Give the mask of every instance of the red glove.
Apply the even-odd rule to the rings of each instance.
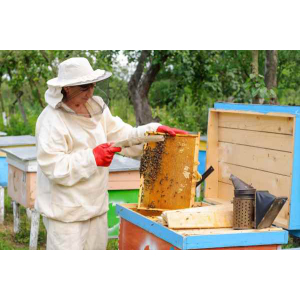
[[[115,147],[111,146],[114,144],[110,143],[104,143],[106,144],[101,144],[94,148],[93,151],[94,156],[96,161],[97,166],[100,166],[107,167],[111,164],[113,157],[116,152],[119,152],[123,149],[119,147]]]
[[[176,134],[188,134],[188,132],[186,131],[174,128],[171,128],[167,126],[159,126],[157,130],[157,132],[166,133],[172,136],[176,136]]]

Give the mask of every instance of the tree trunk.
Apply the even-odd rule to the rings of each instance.
[[[140,92],[136,91],[131,99],[134,107],[136,118],[136,126],[144,125],[149,123],[153,122],[153,120],[151,108],[148,101],[148,97],[143,97],[138,93]]]
[[[31,91],[33,96],[36,92],[36,97],[42,109],[43,108],[46,106],[43,103],[41,95],[37,84],[31,79],[29,79],[29,84],[31,89]],[[29,76],[27,77],[29,78]]]
[[[143,73],[147,58],[150,57],[151,52],[148,50],[143,50],[138,61],[137,67],[128,84],[129,95],[134,107],[136,119],[136,125],[138,126],[146,124],[154,121],[152,114],[151,108],[149,104],[148,97],[149,90],[161,68],[161,65],[167,60],[168,56],[167,54],[161,58],[160,63],[155,64],[151,63],[149,69],[143,77]]]
[[[51,69],[53,77],[56,77],[58,73],[58,67],[52,64],[52,60],[51,59],[45,50],[39,50],[42,55],[48,64]]]
[[[139,83],[143,74],[145,64],[147,59],[150,55],[150,51],[146,50],[143,50],[140,55],[136,69],[133,75],[132,75],[128,84],[129,95],[131,100],[134,107],[136,119],[136,126],[143,125],[141,124],[145,124],[146,120],[144,120],[143,115],[143,110],[146,116],[147,113],[147,121],[148,119],[150,114],[152,120],[152,116],[151,109],[149,113],[149,111],[144,111],[143,102],[143,98],[139,95],[138,88]]]
[[[37,84],[35,84],[36,88],[37,96],[39,103],[42,108],[45,108],[45,106],[42,100],[42,98],[39,90]]]
[[[257,76],[259,74],[258,67],[258,58],[259,54],[258,50],[252,50],[252,74],[255,74]]]
[[[5,112],[5,109],[3,100],[1,90],[1,81],[0,84],[0,98],[1,108],[2,112]]]
[[[252,50],[252,64],[251,62],[252,70],[252,74],[256,75],[257,77],[259,74],[259,69],[258,71],[259,63],[258,65],[259,50]],[[256,96],[255,97],[252,101],[253,104],[258,104],[260,103],[259,98],[260,97]]]
[[[28,123],[26,115],[25,110],[21,101],[21,98],[23,94],[22,90],[21,92],[20,90],[17,94],[17,99],[19,107],[20,110],[25,124],[27,125]]]
[[[2,113],[3,125],[6,126],[7,126],[7,119],[5,109],[4,103],[1,91],[1,81],[0,83],[0,97],[1,109]]]
[[[2,84],[1,79],[3,75],[4,74],[0,73],[0,96],[1,108],[2,112],[6,111],[4,109],[4,104],[1,91],[1,86]]]
[[[1,107],[2,113],[5,112],[4,104],[1,92],[0,90],[0,97]]]
[[[266,86],[268,89],[272,89],[277,87],[277,75],[278,55],[278,50],[266,50],[265,69],[265,73],[264,77]],[[276,103],[277,101],[277,99],[276,98],[272,98],[271,100]]]

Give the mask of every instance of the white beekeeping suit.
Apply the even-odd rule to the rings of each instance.
[[[39,117],[36,125],[37,153],[38,168],[37,173],[37,191],[35,207],[44,217],[44,222],[47,229],[47,249],[105,249],[107,243],[108,179],[109,167],[97,166],[93,151],[98,145],[123,140],[127,138],[142,137],[148,131],[156,131],[160,124],[152,123],[135,128],[125,123],[118,117],[112,116],[109,109],[101,97],[93,96],[87,101],[86,106],[90,114],[89,118],[75,113],[63,101],[62,87],[69,86],[85,85],[107,79],[111,74],[102,70],[93,70],[85,58],[72,58],[60,64],[58,78],[53,79],[48,82],[48,89],[45,95],[47,106]],[[135,157],[141,155],[142,146],[134,146],[123,151],[124,155]]]

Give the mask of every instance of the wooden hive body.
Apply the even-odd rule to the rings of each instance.
[[[154,179],[152,177],[150,185],[149,182],[149,163],[146,164],[148,167],[147,171],[141,175],[141,186],[139,196],[139,209],[149,209],[160,210],[173,209],[190,208],[194,203],[196,183],[198,179],[198,171],[197,173],[200,135],[177,135],[173,137],[166,136],[163,152],[158,160],[152,156],[151,160],[155,167],[160,166]],[[154,151],[159,143],[148,143],[145,147],[144,151]],[[143,169],[143,164],[144,155],[141,164]]]
[[[205,196],[206,202],[217,204],[231,203],[234,196],[234,189],[229,178],[232,173],[245,182],[252,185],[258,190],[267,190],[276,197],[285,196],[289,199],[275,220],[273,224],[288,229],[300,229],[300,203],[298,171],[300,155],[297,150],[299,148],[300,136],[299,132],[300,126],[296,108],[275,106],[253,105],[242,105],[217,103],[214,109],[210,109],[208,127],[207,156],[206,166],[213,166],[215,171],[206,181]]]
[[[36,197],[36,172],[26,172],[17,168],[14,166],[9,164],[8,169],[8,196],[13,200],[17,202],[23,206],[27,208],[34,208],[34,204]]]
[[[36,174],[37,170],[36,151],[36,147],[34,146],[28,147],[27,145],[23,147],[12,147],[4,149],[3,150],[7,156],[8,170],[8,195],[15,201],[27,208],[34,208],[34,204],[36,196]]]

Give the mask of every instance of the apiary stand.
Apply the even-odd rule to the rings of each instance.
[[[34,208],[36,185],[36,174],[37,170],[36,153],[36,147],[25,147],[23,148],[20,147],[16,148],[3,149],[7,156],[8,168],[8,195],[12,198],[14,221],[14,232],[18,233],[20,229],[20,204],[26,208],[27,215],[31,220],[30,240],[29,249],[33,250],[37,249],[40,215]]]
[[[21,136],[6,136],[5,137],[6,133],[0,132],[0,148],[2,149],[6,149],[16,147],[27,147],[34,146],[36,142],[35,137],[29,135]],[[8,177],[8,166],[6,158],[6,154],[2,151],[0,149],[0,224],[3,224],[4,220],[5,211],[4,198],[4,188],[7,187]]]

